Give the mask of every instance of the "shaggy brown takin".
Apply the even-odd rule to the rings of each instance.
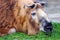
[[[30,1],[30,3],[24,3],[24,2],[28,2],[28,0],[23,0],[23,1],[20,0],[0,0],[0,36],[6,35],[6,34],[10,34],[15,32],[24,32],[24,33],[27,33],[29,35],[35,34],[38,33],[39,30],[39,22],[38,22],[38,19],[36,21],[32,19],[32,16],[31,16],[31,8],[30,7],[26,9],[26,8],[24,8],[24,4],[30,4],[30,3],[33,3],[33,1]],[[24,2],[23,2],[24,1]],[[23,4],[22,4],[23,3]]]

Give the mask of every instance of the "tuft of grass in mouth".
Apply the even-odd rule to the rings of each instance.
[[[8,35],[0,37],[0,40],[60,40],[60,23],[56,23],[52,22],[53,26],[53,31],[51,35],[52,36],[47,36],[42,32],[40,31],[38,34],[29,36],[27,34],[21,33],[19,32]]]

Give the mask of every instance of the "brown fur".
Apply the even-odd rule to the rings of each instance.
[[[30,11],[29,12],[24,10],[24,8],[20,5],[18,5],[18,0],[0,0],[0,36],[4,35],[2,34],[7,34],[9,30],[9,29],[14,28],[15,28],[17,32],[23,32],[28,34],[29,35],[38,33],[39,29],[38,31],[39,28],[37,23],[36,25],[35,21],[32,21],[30,14],[31,15],[30,13],[29,15]],[[28,13],[27,14],[27,12],[28,12]]]

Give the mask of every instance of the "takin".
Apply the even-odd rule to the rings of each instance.
[[[33,10],[36,10],[34,9],[33,8],[34,4],[32,7],[31,5],[35,3],[32,1],[34,0],[0,0],[0,36],[7,35],[5,34],[10,34],[16,32],[23,32],[29,35],[35,34],[39,32],[39,21],[37,15],[35,17],[36,20],[33,19],[31,15]],[[28,6],[27,7],[27,5],[28,5]]]

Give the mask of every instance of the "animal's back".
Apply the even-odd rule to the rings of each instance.
[[[11,28],[13,26],[14,18],[13,11],[14,3],[10,0],[0,0],[0,33],[3,32],[1,30],[4,29],[2,30],[8,31],[8,28]]]

